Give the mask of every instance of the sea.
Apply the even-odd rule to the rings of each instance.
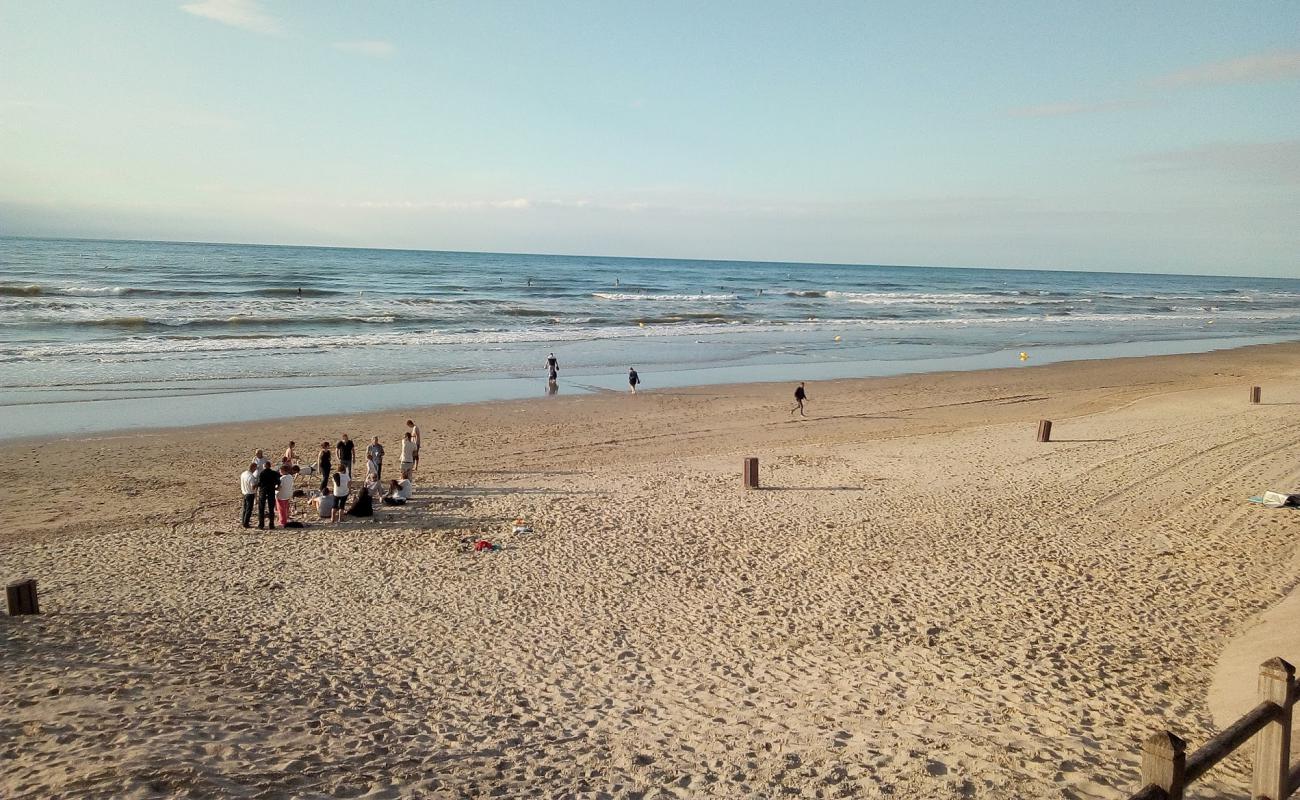
[[[808,380],[995,367],[1024,367],[1064,360],[1188,352],[1300,339],[1300,280],[1068,271],[689,260],[162,242],[65,240],[0,237],[0,438],[83,434],[136,428],[419,407],[443,403],[549,396],[544,360],[553,352],[560,365],[559,396],[624,389],[627,369],[636,367],[647,390],[715,383]]]

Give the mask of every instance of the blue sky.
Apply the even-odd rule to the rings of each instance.
[[[285,0],[132,1],[0,0],[0,234],[234,241],[529,252],[1298,276],[1300,266],[1300,2],[1065,3],[393,2],[331,4]]]

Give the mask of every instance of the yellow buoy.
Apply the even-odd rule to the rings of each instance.
[[[639,327],[645,327],[645,323],[644,322],[640,322],[638,323]]]
[[[1028,353],[1024,352],[1019,352],[1019,359],[1022,361],[1026,361],[1029,357]]]
[[[841,341],[841,336],[838,336],[838,335],[834,337],[834,341],[838,342]]]

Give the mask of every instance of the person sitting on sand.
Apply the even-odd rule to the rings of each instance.
[[[800,382],[794,393],[795,407],[791,409],[791,415],[797,410],[801,416],[807,416],[804,412],[804,405],[807,398],[805,390],[805,384]]]
[[[282,463],[286,464],[290,466],[294,466],[296,462],[295,443],[294,441],[290,441],[288,446],[285,451]]]
[[[348,499],[349,493],[350,478],[346,471],[340,470],[332,474],[330,482],[334,501],[332,521],[337,522],[342,520],[343,512]]]
[[[310,502],[316,508],[319,519],[332,519],[333,503],[334,499],[331,494],[320,494],[315,497],[311,498]]]
[[[353,503],[351,507],[347,509],[346,514],[353,517],[370,517],[374,515],[373,506],[373,499],[369,492],[364,491],[359,493],[358,497]]]
[[[281,526],[285,526],[289,522],[291,515],[291,505],[294,489],[294,479],[291,466],[282,465],[280,469],[280,480],[276,498],[276,505]]]
[[[374,457],[368,457],[366,465],[365,481],[367,485],[378,482],[379,478],[379,469]]]
[[[412,485],[410,479],[404,479],[400,481],[396,480],[391,480],[389,491],[382,499],[383,504],[388,505],[403,505],[407,503],[411,496],[412,490]]]

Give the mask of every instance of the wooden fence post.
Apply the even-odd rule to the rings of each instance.
[[[39,609],[36,580],[32,579],[26,579],[19,581],[7,584],[7,606],[9,615],[18,615],[39,614]]]
[[[755,489],[759,488],[759,482],[758,457],[748,457],[744,459],[743,472],[743,486],[747,489]]]
[[[1250,404],[1261,404],[1262,394],[1261,387],[1257,386],[1253,386],[1250,390]]]
[[[1052,424],[1051,420],[1040,420],[1038,424],[1037,437],[1037,442],[1050,442],[1051,438]]]
[[[1145,741],[1143,747],[1141,778],[1142,786],[1155,785],[1165,792],[1166,800],[1183,800],[1185,783],[1186,741],[1167,731],[1151,735]]]
[[[1295,685],[1295,668],[1283,659],[1275,657],[1261,664],[1258,686],[1259,700],[1277,703],[1283,711],[1256,735],[1256,749],[1251,792],[1252,798],[1266,798],[1270,800],[1283,800],[1288,796],[1290,738],[1292,722],[1292,706],[1289,701]]]

